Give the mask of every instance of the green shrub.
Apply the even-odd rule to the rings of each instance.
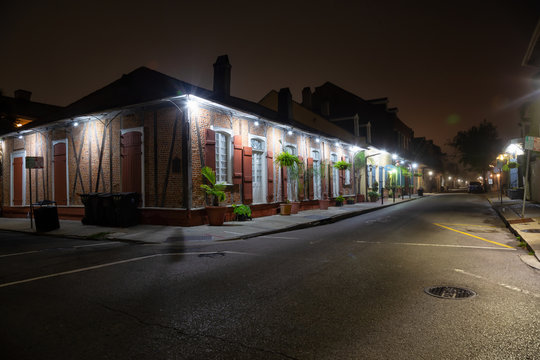
[[[234,214],[239,215],[243,215],[247,217],[251,217],[251,210],[249,206],[242,204],[238,205],[234,204],[232,205]]]

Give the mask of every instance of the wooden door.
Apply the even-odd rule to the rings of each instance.
[[[23,205],[23,162],[24,156],[20,156],[18,157],[14,157],[12,166],[13,170],[13,205]]]
[[[54,158],[54,199],[58,205],[67,205],[67,179],[66,172],[67,168],[66,163],[66,143],[56,143],[53,148]]]
[[[142,133],[138,131],[132,131],[121,135],[122,177],[122,192],[136,192],[140,194],[142,193],[142,168],[141,164],[142,154]]]

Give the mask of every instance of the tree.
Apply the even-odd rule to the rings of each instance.
[[[489,168],[489,164],[496,158],[500,151],[502,145],[502,141],[498,136],[496,128],[491,122],[485,120],[477,126],[474,126],[468,130],[458,132],[457,134],[449,144],[458,151],[459,161],[470,170],[481,172],[484,177]]]

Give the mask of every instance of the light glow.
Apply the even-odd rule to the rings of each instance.
[[[416,164],[418,163],[413,163],[412,165],[413,169],[416,169],[418,165]]]
[[[393,160],[397,159],[398,155],[397,157],[397,154],[392,154],[392,159],[395,159]]]
[[[523,155],[525,153],[519,144],[510,144],[504,151],[515,156]]]

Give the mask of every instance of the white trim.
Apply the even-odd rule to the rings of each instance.
[[[226,185],[232,185],[233,160],[233,155],[234,151],[233,144],[233,130],[225,128],[218,127],[214,127],[213,130],[217,133],[224,133],[228,137],[227,146],[227,178]],[[217,143],[216,146],[217,148]],[[217,162],[217,157],[216,160]]]
[[[13,181],[13,162],[14,158],[19,157],[23,157],[22,170],[22,204],[19,206],[26,206],[26,177],[25,164],[26,150],[19,150],[17,151],[13,151],[10,155],[10,206],[14,206],[13,201],[14,184]]]
[[[267,189],[268,185],[267,164],[267,138],[258,135],[248,134],[248,140],[250,148],[251,146],[251,140],[254,139],[262,141],[264,145],[262,152],[262,180],[261,178],[262,186],[262,202],[253,203],[256,204],[267,203]],[[255,189],[253,186],[252,195],[253,199],[255,199]],[[252,171],[253,169],[253,155],[252,157]],[[252,153],[254,152],[252,148]]]
[[[54,187],[55,183],[54,173],[55,175],[54,166],[54,146],[59,143],[65,143],[66,147],[66,200],[66,206],[70,206],[70,201],[69,190],[70,186],[69,177],[69,150],[68,141],[66,137],[65,139],[52,141],[52,164],[53,162],[52,180],[53,184],[52,189],[52,193],[54,201],[56,201],[55,186]]]
[[[141,189],[142,207],[145,207],[145,184],[144,180],[145,176],[145,166],[144,168],[145,160],[145,154],[144,147],[145,143],[144,136],[144,127],[134,127],[136,128],[121,129],[121,135],[131,132],[141,132]],[[120,171],[120,179],[122,184],[122,171]],[[120,147],[121,145],[121,138],[120,141]],[[119,159],[122,159],[121,155]],[[109,190],[112,192],[112,189]],[[122,167],[119,168],[122,169]]]

